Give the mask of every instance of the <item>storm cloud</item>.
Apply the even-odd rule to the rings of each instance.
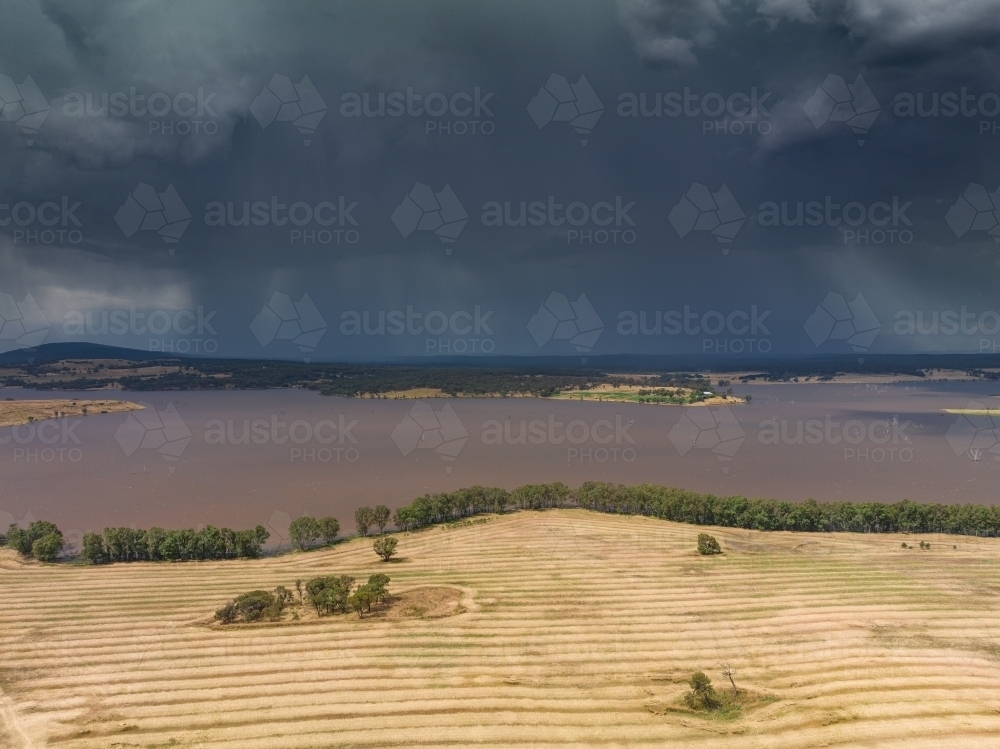
[[[1000,335],[1000,63],[1000,1],[753,0],[506,3],[23,2],[0,8],[0,283],[0,314],[13,319],[29,295],[50,324],[44,342],[75,340],[224,356],[358,360],[411,356],[663,354],[747,355],[992,350]]]

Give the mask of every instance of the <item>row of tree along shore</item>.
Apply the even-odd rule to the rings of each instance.
[[[630,486],[588,481],[575,490],[557,482],[521,486],[511,491],[493,487],[474,486],[448,493],[427,494],[393,511],[391,520],[398,531],[410,531],[477,515],[515,511],[575,507],[611,514],[640,515],[695,525],[709,525],[765,531],[896,533],[940,533],[991,537],[1000,535],[1000,505],[925,504],[904,500],[892,504],[839,502],[820,503],[810,499],[800,503],[742,496],[720,496],[650,484]],[[241,531],[208,526],[198,530],[108,528],[101,534],[85,533],[80,556],[94,563],[137,561],[180,561],[260,557],[270,534],[263,526]],[[36,521],[24,530],[13,524],[0,541],[26,557],[55,562],[64,548],[62,533],[52,522]],[[301,550],[336,542],[340,527],[335,517],[295,519],[290,529],[294,546]],[[359,536],[367,536],[372,525],[382,532],[389,522],[389,509],[381,505],[374,508],[362,507],[354,514]]]

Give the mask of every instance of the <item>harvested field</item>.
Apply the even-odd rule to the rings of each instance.
[[[808,748],[821,747],[979,748],[1000,745],[1000,631],[1000,540],[942,536],[765,533],[688,526],[643,518],[554,509],[398,535],[400,562],[380,563],[367,540],[351,540],[330,549],[253,561],[88,566],[17,563],[9,550],[0,553],[0,746],[11,749],[138,747],[274,748],[407,746]],[[348,574],[362,580],[376,571],[391,575],[390,593],[411,599],[405,616],[344,617],[228,629],[204,625],[215,609],[238,592],[293,584],[319,574]],[[720,691],[728,687],[721,664],[728,661],[747,696],[735,717],[710,717],[679,708],[691,671],[704,670]],[[715,534],[726,553],[708,558],[693,553],[698,532]],[[927,540],[931,549],[900,548]]]

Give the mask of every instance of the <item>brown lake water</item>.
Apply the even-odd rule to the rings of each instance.
[[[714,409],[530,399],[440,399],[423,402],[331,398],[301,390],[123,393],[120,397],[153,405],[143,413],[97,415],[0,430],[0,525],[36,518],[55,521],[73,541],[84,531],[112,525],[195,527],[204,524],[240,528],[266,523],[277,540],[284,537],[288,519],[305,514],[337,516],[345,530],[353,531],[353,511],[360,505],[408,503],[415,496],[479,484],[506,487],[558,480],[575,487],[587,480],[661,484],[708,492],[800,500],[900,501],[991,503],[997,498],[1000,474],[998,435],[988,420],[962,422],[943,408],[967,408],[971,400],[1000,409],[1000,384],[944,382],[913,385],[776,384],[739,387],[737,392],[754,396],[752,403],[719,412]],[[67,394],[11,389],[0,392],[5,399],[66,398]]]

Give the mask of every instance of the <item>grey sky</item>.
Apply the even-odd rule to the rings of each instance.
[[[766,338],[767,353],[856,353],[839,332],[817,346],[803,326],[830,292],[851,303],[861,294],[881,326],[870,351],[976,351],[1000,335],[999,234],[989,235],[990,207],[1000,212],[1000,1],[955,3],[943,0],[574,2],[272,3],[9,2],[0,9],[0,72],[14,84],[13,107],[0,123],[0,207],[0,290],[20,304],[30,293],[50,327],[43,341],[84,340],[142,348],[211,339],[215,355],[327,359],[472,352],[503,354],[587,355],[561,332],[541,345],[526,326],[554,291],[575,303],[584,293],[604,327],[591,353],[729,353],[738,339],[747,355]],[[277,291],[298,303],[307,293],[328,328],[316,346],[298,346],[286,327],[264,345],[250,325]],[[444,242],[432,216],[407,235],[401,205],[418,182],[433,196],[449,185],[468,218],[454,242]],[[345,312],[368,312],[372,331],[380,314],[409,308],[422,316],[442,311],[449,325],[439,334],[344,334]],[[163,194],[171,184],[191,217],[185,227],[168,215],[177,243],[155,216],[126,236],[147,215],[119,211],[142,183]],[[724,183],[745,218],[729,235],[711,233],[716,217],[691,214],[682,199],[695,182],[718,196]],[[100,332],[103,317],[132,309],[178,319],[164,334]],[[651,331],[658,312],[684,314],[686,305],[694,332],[623,335],[618,322],[644,310]],[[546,98],[562,92],[560,75],[584,108],[595,95],[604,111],[571,124],[573,103],[546,114]],[[327,107],[318,123],[293,107],[268,120],[268,85],[280,94],[290,83],[303,108]],[[38,128],[16,122],[30,105],[29,75],[50,109]],[[214,332],[189,333],[182,311],[200,307]],[[699,329],[713,311],[732,329],[708,336]],[[967,318],[952,335],[940,321],[964,306]],[[67,322],[89,314],[94,332],[80,334]],[[906,321],[919,312],[927,334],[907,332]],[[478,305],[485,329],[464,332]],[[824,107],[825,98],[847,90],[852,100]],[[744,331],[744,314],[767,330]],[[246,202],[258,224],[241,225]],[[6,331],[2,348],[25,345]]]

